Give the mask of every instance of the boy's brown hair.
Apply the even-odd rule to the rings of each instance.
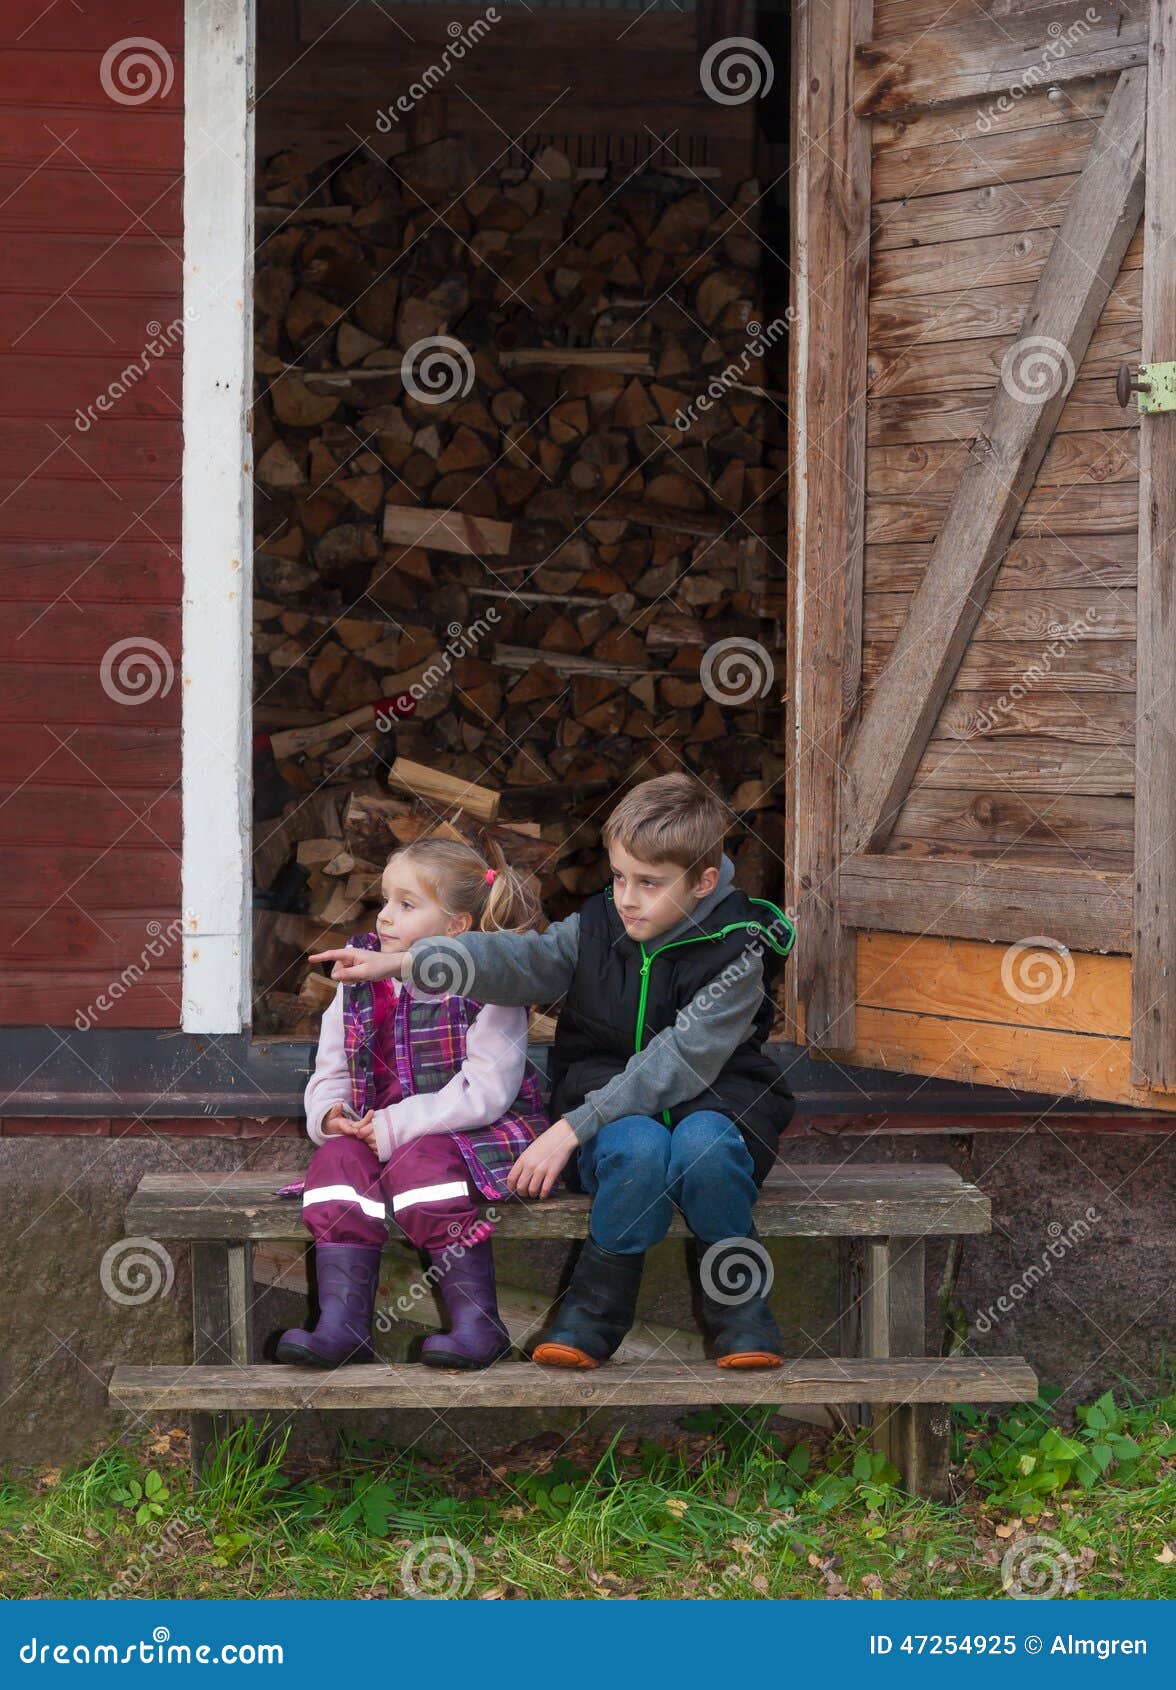
[[[706,868],[721,864],[724,838],[730,823],[728,810],[700,781],[685,773],[673,773],[647,780],[630,789],[613,809],[602,828],[602,840],[606,850],[615,843],[646,863],[671,862],[687,870],[696,880]]]

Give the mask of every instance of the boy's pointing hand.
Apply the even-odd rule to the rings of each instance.
[[[544,1198],[550,1195],[577,1144],[576,1136],[566,1120],[560,1119],[535,1139],[513,1164],[507,1176],[507,1187],[518,1196]]]
[[[311,955],[308,960],[312,962],[333,962],[331,978],[347,982],[368,981],[390,978],[399,978],[405,951],[372,951],[349,946],[335,950],[329,950]]]

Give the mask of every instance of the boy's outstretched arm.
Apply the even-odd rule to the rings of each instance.
[[[525,1006],[551,1003],[565,995],[575,970],[579,941],[579,914],[575,913],[551,925],[543,932],[483,932],[418,939],[404,955],[399,977],[425,992],[450,991],[486,1003],[505,1006]]]
[[[605,1124],[631,1114],[657,1115],[663,1110],[693,1097],[711,1085],[727,1060],[751,1029],[762,995],[763,964],[759,956],[747,951],[717,982],[713,982],[680,1011],[674,1023],[657,1034],[642,1050],[630,1057],[624,1069],[599,1089],[588,1093],[583,1103],[567,1113],[565,1118],[580,1144],[591,1138]]]

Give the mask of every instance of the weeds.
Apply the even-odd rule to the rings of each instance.
[[[516,1448],[509,1463],[494,1467],[478,1459],[443,1466],[351,1439],[337,1461],[312,1472],[291,1473],[287,1440],[247,1420],[223,1440],[196,1490],[187,1486],[185,1435],[179,1429],[136,1450],[107,1449],[77,1471],[0,1484],[0,1597],[73,1596],[375,1598],[437,1593],[489,1597],[982,1597],[1002,1595],[1001,1564],[1022,1537],[1050,1538],[1075,1570],[1075,1595],[1171,1597],[1176,1551],[1172,1527],[1176,1497],[1176,1395],[1145,1404],[1108,1392],[1061,1425],[1050,1395],[996,1418],[962,1406],[952,1412],[957,1502],[937,1505],[904,1494],[894,1469],[863,1435],[806,1436],[764,1411],[711,1410],[685,1416],[680,1434],[657,1438],[572,1436],[555,1448],[552,1433]]]

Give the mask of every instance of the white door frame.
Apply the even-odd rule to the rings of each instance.
[[[238,1034],[251,1020],[251,815],[252,445],[248,422],[252,398],[252,290],[254,227],[254,68],[255,0],[185,0],[184,64],[182,590],[182,908],[184,912],[182,1029],[190,1033]]]

